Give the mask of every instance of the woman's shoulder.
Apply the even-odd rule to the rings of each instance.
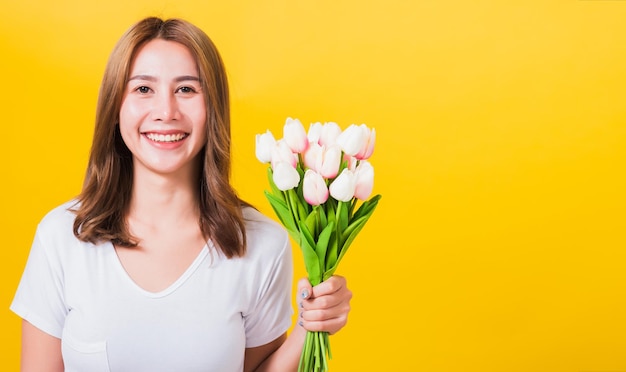
[[[73,237],[73,227],[75,216],[73,210],[78,207],[78,200],[71,200],[55,207],[46,213],[40,221],[38,225],[38,232],[44,234],[49,234],[62,235],[65,233],[70,233]]]
[[[287,233],[283,226],[258,210],[251,207],[245,207],[243,210],[243,216],[248,234],[253,233],[260,233],[274,235],[274,234],[278,237],[282,237],[287,235]]]
[[[254,246],[259,244],[266,248],[272,246],[279,247],[282,249],[289,244],[289,237],[287,232],[283,226],[261,212],[251,207],[245,207],[243,210],[243,215],[246,226],[246,231],[248,247],[254,249]]]

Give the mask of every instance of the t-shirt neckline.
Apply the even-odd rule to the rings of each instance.
[[[114,265],[116,268],[129,284],[132,287],[143,295],[150,298],[160,298],[165,297],[174,292],[186,282],[193,274],[208,255],[210,242],[205,244],[195,259],[189,266],[177,279],[164,289],[156,292],[148,291],[135,282],[135,281],[129,274],[124,267],[116,251],[114,246],[111,242],[107,242],[107,248],[112,254],[112,258],[115,263]]]

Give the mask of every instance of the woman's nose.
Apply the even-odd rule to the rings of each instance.
[[[162,93],[156,95],[153,108],[152,113],[153,120],[167,122],[173,121],[179,119],[180,115],[178,104],[175,95],[170,93]]]

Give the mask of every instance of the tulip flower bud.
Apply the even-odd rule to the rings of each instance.
[[[355,189],[354,196],[361,200],[366,200],[371,194],[373,189],[374,177],[374,169],[368,161],[361,161],[357,167],[354,173],[355,177]]]
[[[352,124],[345,130],[341,133],[337,139],[337,143],[342,149],[345,153],[351,156],[354,156],[360,152],[364,145],[366,140],[366,134],[362,127]]]
[[[323,177],[318,173],[310,169],[305,172],[303,182],[303,196],[307,203],[314,206],[322,204],[327,201],[329,194],[328,188]]]
[[[289,190],[295,188],[298,184],[300,180],[300,176],[297,170],[287,162],[281,161],[272,166],[273,172],[273,181],[278,189],[282,191]]]
[[[351,200],[354,196],[355,188],[355,181],[353,172],[345,168],[340,175],[331,183],[329,188],[330,194],[333,198],[340,201],[347,202]]]
[[[272,150],[276,145],[276,141],[274,137],[268,129],[267,132],[263,134],[256,134],[256,156],[259,161],[263,163],[269,163],[272,158]]]
[[[327,146],[322,147],[321,157],[320,155],[317,159],[315,169],[324,177],[328,179],[335,178],[338,174],[341,163],[341,156],[342,154],[341,149],[337,144],[326,147]]]
[[[287,118],[286,122],[283,128],[283,137],[285,141],[294,153],[301,153],[305,151],[309,144],[307,134],[301,122],[297,119]]]
[[[361,127],[365,133],[365,142],[359,153],[354,156],[358,159],[363,160],[368,159],[373,154],[376,136],[375,128],[370,130],[365,124],[362,124]]]
[[[298,160],[297,155],[293,153],[291,149],[283,139],[277,141],[276,145],[272,149],[272,154],[271,158],[272,168],[275,168],[275,164],[279,162],[285,162],[289,164],[295,168]]]
[[[310,143],[314,143],[319,144],[319,142],[322,131],[323,125],[319,122],[315,122],[317,123],[311,123],[308,131],[307,135],[309,142]]]
[[[326,122],[322,127],[319,140],[319,144],[323,146],[330,146],[336,143],[338,137],[341,133],[341,128],[334,122]]]
[[[323,148],[319,144],[315,142],[311,142],[308,149],[304,152],[303,157],[303,162],[305,167],[313,170],[318,171],[317,164],[318,160],[322,157]]]

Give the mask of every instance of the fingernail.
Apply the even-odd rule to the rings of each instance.
[[[299,301],[298,306],[301,310],[303,308],[303,304],[304,303],[300,302]]]
[[[301,326],[303,326],[303,322],[302,321],[298,321],[298,324]]]
[[[309,292],[308,289],[304,289],[301,294],[302,299],[303,298],[307,298],[309,296]]]

